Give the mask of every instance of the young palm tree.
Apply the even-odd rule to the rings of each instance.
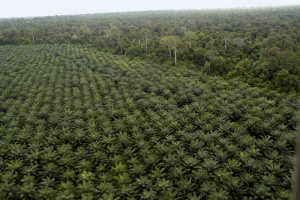
[[[111,193],[107,193],[103,194],[103,196],[99,199],[102,200],[117,200],[121,198],[115,196],[115,194],[110,192]]]
[[[202,184],[200,188],[201,194],[208,195],[212,194],[212,193],[216,192],[217,187],[215,182],[210,181],[206,181],[208,182],[205,182]]]
[[[231,196],[230,195],[229,193],[221,188],[219,191],[215,191],[211,193],[208,197],[208,199],[213,200],[229,200]]]
[[[101,182],[99,186],[96,187],[96,193],[103,194],[107,193],[111,193],[115,192],[115,189],[112,183],[108,182]]]
[[[63,190],[65,191],[62,191],[57,194],[55,199],[58,200],[71,200],[75,198],[75,194],[68,190]]]
[[[81,194],[89,193],[91,194],[95,191],[94,184],[92,181],[83,181],[82,183],[78,184],[77,189],[78,189],[77,192],[79,192]]]
[[[235,177],[229,177],[224,184],[225,188],[226,191],[233,197],[238,198],[242,198],[244,196],[248,189],[246,188],[245,187],[242,182],[241,182]]]
[[[151,189],[152,190],[143,190],[142,194],[141,195],[141,199],[143,199],[152,200],[156,198],[156,192]]]
[[[270,188],[262,184],[258,183],[254,185],[253,194],[254,198],[263,199],[267,199],[271,198]]]
[[[202,166],[204,168],[209,172],[213,172],[214,171],[220,167],[220,165],[217,161],[212,158],[206,158],[203,163]]]
[[[235,159],[229,159],[225,165],[225,168],[229,171],[234,173],[235,174],[236,174],[240,171],[241,167],[240,168],[241,164],[241,163]]]
[[[37,197],[36,192],[36,188],[33,182],[26,183],[26,182],[22,184],[19,189],[20,198],[23,199],[35,199]]]

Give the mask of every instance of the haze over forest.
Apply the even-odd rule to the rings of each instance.
[[[251,1],[247,0],[233,1],[235,0],[223,1],[222,0],[200,1],[189,0],[183,1],[173,1],[169,0],[163,1],[155,0],[142,2],[135,0],[131,0],[125,1],[117,0],[105,1],[105,2],[93,0],[78,1],[64,0],[65,1],[55,0],[50,1],[48,0],[43,1],[35,0],[18,0],[14,1],[2,1],[0,9],[0,18],[25,17],[51,16],[60,15],[88,14],[97,13],[119,12],[138,11],[161,10],[187,10],[191,9],[193,10],[208,9],[231,8],[242,8],[274,6],[295,5],[300,4],[298,0],[268,0],[264,1],[256,0]]]

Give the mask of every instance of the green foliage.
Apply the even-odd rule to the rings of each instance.
[[[202,73],[166,65],[160,65],[101,52],[78,45],[42,45],[12,46],[0,46],[0,156],[0,198],[5,199],[194,199],[265,199],[279,198],[287,199],[291,192],[291,171],[293,167],[292,157],[295,146],[296,112],[299,108],[299,96],[295,94],[285,95],[265,89],[253,88],[236,79],[227,81],[217,77],[211,78]],[[280,71],[274,74],[281,88],[290,87],[285,85],[286,71]],[[186,42],[194,42],[194,33],[186,33]],[[90,37],[84,28],[79,38]],[[246,67],[246,62],[238,64]],[[208,48],[214,48],[216,42]]]
[[[296,76],[292,75],[290,75],[288,71],[285,69],[278,71],[275,76],[275,86],[279,92],[292,92],[299,91],[299,89],[298,89],[300,84],[299,80]]]
[[[299,24],[298,20],[300,11],[299,5],[292,6],[240,9],[229,9],[181,11],[158,11],[138,12],[95,14],[82,15],[9,19],[0,19],[0,45],[13,44],[81,44],[111,53],[123,55],[133,58],[139,57],[146,60],[150,60],[160,63],[175,65],[179,68],[200,71],[213,76],[221,76],[227,79],[238,78],[252,86],[278,90],[280,92],[299,92],[300,78],[299,52],[300,48]],[[97,70],[98,63],[86,61],[92,71]],[[44,116],[50,107],[46,106],[38,114]],[[36,121],[35,116],[30,116],[28,120]],[[54,117],[53,123],[59,119]],[[77,81],[74,87],[79,86]],[[89,59],[96,56],[92,54]]]

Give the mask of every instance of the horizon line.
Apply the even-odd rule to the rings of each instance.
[[[242,7],[238,7],[218,8],[210,8],[190,9],[164,9],[158,10],[160,9],[154,10],[138,10],[118,11],[112,11],[92,13],[86,13],[62,14],[50,15],[32,16],[12,17],[0,17],[0,20],[11,19],[22,19],[37,18],[56,17],[71,16],[88,15],[107,14],[117,14],[128,13],[147,12],[154,12],[173,11],[205,11],[224,10],[241,10],[246,9],[244,10],[251,9],[257,9],[276,8],[300,6],[300,4],[291,4],[287,5],[259,6]]]

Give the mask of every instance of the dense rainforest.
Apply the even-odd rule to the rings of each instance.
[[[100,50],[116,54],[122,54],[132,57],[138,57],[160,63],[175,65],[182,68],[187,68],[201,71],[207,74],[221,76],[226,79],[238,78],[252,86],[264,87],[282,92],[299,92],[300,86],[300,6],[264,8],[209,10],[167,11],[156,11],[138,12],[94,14],[71,16],[40,17],[8,19],[0,19],[0,45],[8,44],[73,43],[88,44]]]

